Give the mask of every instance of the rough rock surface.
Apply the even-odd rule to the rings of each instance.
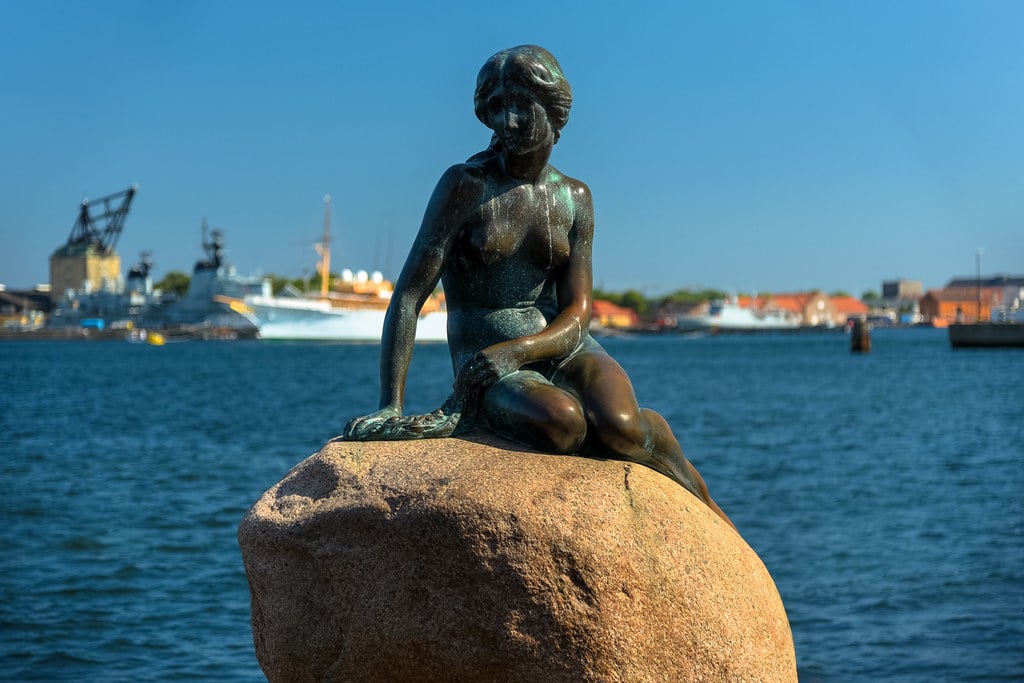
[[[258,659],[269,681],[796,681],[796,665],[790,628],[777,589],[761,561],[738,534],[677,483],[645,467],[628,463],[524,452],[501,442],[440,439],[428,441],[333,443],[301,463],[257,501],[240,525],[239,538],[252,595],[252,627]]]

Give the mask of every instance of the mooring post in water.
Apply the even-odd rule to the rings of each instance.
[[[851,352],[860,353],[868,353],[871,349],[871,343],[870,330],[866,321],[862,319],[858,319],[854,321],[851,333]]]

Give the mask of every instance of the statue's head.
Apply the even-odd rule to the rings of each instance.
[[[532,45],[524,45],[500,51],[488,59],[478,74],[474,102],[476,117],[489,127],[487,103],[492,92],[501,85],[515,84],[531,91],[547,113],[556,141],[568,119],[572,101],[571,89],[558,62],[552,54],[543,48]]]

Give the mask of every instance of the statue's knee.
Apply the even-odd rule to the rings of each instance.
[[[579,404],[574,401],[562,401],[547,407],[547,415],[537,424],[537,435],[541,443],[542,448],[552,452],[565,454],[577,452],[585,439],[587,426],[585,417]]]
[[[530,445],[545,452],[567,454],[577,452],[586,437],[587,429],[586,419],[580,403],[570,396],[543,397],[539,400],[520,402],[491,402],[485,406],[484,414],[488,426],[495,432],[519,442]]]
[[[594,425],[595,435],[599,442],[605,447],[616,453],[628,455],[645,449],[645,430],[639,414],[632,413],[622,413],[615,415],[607,416]]]

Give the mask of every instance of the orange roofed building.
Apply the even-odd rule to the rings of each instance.
[[[809,292],[787,293],[775,294],[771,297],[776,307],[800,318],[804,326],[827,326],[834,325],[829,298],[822,291],[811,291]]]
[[[833,321],[838,325],[847,325],[851,320],[866,319],[869,312],[869,307],[861,301],[851,296],[832,296],[830,300],[833,313]]]
[[[621,329],[633,328],[639,326],[639,318],[636,312],[631,309],[623,307],[606,300],[596,299],[592,303],[592,322],[603,327]]]
[[[821,291],[774,294],[756,297],[742,296],[737,299],[738,306],[766,312],[782,312],[800,320],[804,326],[842,326],[847,324],[849,320],[865,317],[869,310],[868,306],[853,297],[847,296],[830,297]]]

